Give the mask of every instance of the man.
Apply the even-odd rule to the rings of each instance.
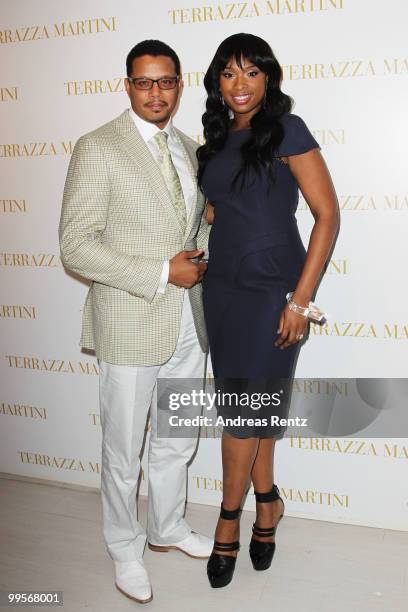
[[[207,345],[202,307],[200,281],[207,265],[199,260],[206,247],[208,227],[203,216],[204,201],[196,185],[196,143],[173,126],[172,118],[182,87],[179,58],[169,46],[159,41],[147,40],[136,45],[128,54],[125,86],[132,106],[117,118],[79,139],[74,149],[66,180],[59,231],[62,260],[66,267],[92,281],[84,306],[81,339],[81,347],[95,350],[100,368],[99,386],[102,435],[101,491],[104,539],[115,568],[115,585],[126,595],[142,603],[152,600],[151,584],[142,559],[146,540],[152,550],[163,552],[176,548],[193,557],[208,558],[214,541],[191,530],[183,517],[186,497],[186,466],[198,444],[195,438],[160,438],[157,431],[157,407],[154,397],[157,378],[203,378]],[[151,433],[148,460],[148,513],[147,534],[136,518],[136,494],[140,468],[140,456],[150,406]]]

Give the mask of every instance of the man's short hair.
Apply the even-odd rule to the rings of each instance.
[[[180,76],[181,69],[179,57],[176,53],[170,46],[163,42],[158,40],[143,40],[132,48],[127,57],[126,62],[127,76],[131,76],[132,68],[134,59],[146,55],[150,55],[155,57],[162,56],[170,57],[173,61],[175,66],[176,74]]]

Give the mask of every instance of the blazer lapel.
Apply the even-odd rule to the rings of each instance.
[[[182,228],[179,222],[173,206],[171,202],[171,197],[166,185],[160,169],[134,123],[131,119],[127,110],[117,118],[117,126],[119,134],[118,144],[131,157],[143,174],[160,202],[172,223],[179,232],[182,232]]]

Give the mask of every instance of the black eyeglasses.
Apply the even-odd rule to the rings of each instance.
[[[157,83],[159,88],[163,90],[169,90],[175,88],[179,80],[179,76],[174,77],[162,77],[158,79],[154,79],[142,77],[127,77],[128,81],[132,83],[135,88],[139,90],[148,90],[152,89],[154,83]]]

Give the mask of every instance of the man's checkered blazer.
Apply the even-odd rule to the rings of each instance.
[[[81,137],[75,145],[68,171],[64,192],[59,231],[62,262],[67,268],[92,281],[84,304],[80,345],[88,349],[94,349],[98,358],[114,364],[134,366],[164,363],[174,353],[180,326],[184,289],[168,283],[164,294],[156,294],[164,261],[184,249],[207,248],[209,227],[203,216],[204,198],[198,188],[185,233],[181,228],[160,170],[151,153],[126,110],[116,119]],[[201,284],[188,290],[199,342],[204,352],[208,349],[202,306]],[[176,129],[176,134],[186,151],[190,171],[195,181],[197,165],[195,152],[198,144]]]

